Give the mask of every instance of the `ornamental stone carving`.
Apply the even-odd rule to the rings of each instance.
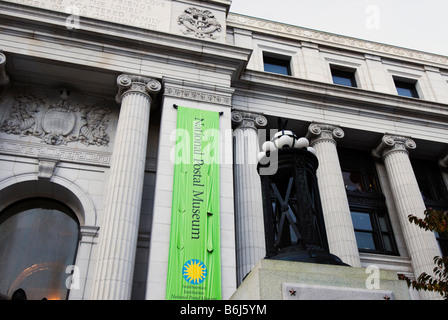
[[[313,144],[324,141],[327,141],[335,143],[337,139],[342,139],[345,135],[344,131],[340,127],[332,125],[326,124],[313,123],[309,126],[308,130],[307,137],[310,141],[311,144]]]
[[[267,118],[262,115],[245,112],[235,111],[231,113],[232,121],[237,124],[239,129],[244,129],[248,128],[256,130],[267,125]]]
[[[122,100],[123,95],[133,92],[141,93],[152,97],[158,94],[161,90],[162,86],[160,82],[154,79],[136,75],[123,74],[117,77],[117,84],[119,89],[116,98],[116,102],[120,104]]]
[[[41,139],[41,142],[50,145],[66,145],[70,142],[80,142],[86,145],[107,146],[109,142],[109,134],[107,133],[109,118],[111,110],[101,106],[87,106],[81,105],[70,100],[67,92],[64,88],[59,100],[55,103],[47,102],[32,95],[24,95],[16,97],[8,117],[0,126],[0,132],[22,136],[33,136]]]
[[[373,156],[379,159],[383,159],[389,154],[393,152],[403,152],[408,154],[408,150],[412,150],[416,148],[416,142],[408,137],[398,136],[384,135],[381,142],[376,149],[372,151]]]
[[[216,33],[221,32],[222,27],[212,12],[208,10],[201,10],[194,7],[190,7],[183,12],[178,18],[178,23],[180,26],[180,30],[183,34],[187,35],[191,35],[196,37],[200,39],[216,39],[217,37]]]

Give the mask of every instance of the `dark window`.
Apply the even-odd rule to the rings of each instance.
[[[353,169],[346,168],[346,169],[342,171],[343,175],[344,182],[346,190],[350,192],[356,191],[361,192],[374,192],[378,191],[377,181],[374,174],[365,170],[361,170]]]
[[[383,211],[378,211],[360,208],[362,209],[352,209],[351,214],[355,232],[358,247],[361,252],[372,252],[390,254],[396,254],[396,247],[392,235],[390,222],[387,214]]]
[[[375,250],[375,242],[373,228],[370,213],[366,212],[351,211],[351,214],[355,232],[357,242],[360,249]]]
[[[356,81],[355,78],[355,71],[353,70],[346,69],[342,69],[335,67],[331,67],[331,71],[333,80],[334,85],[335,84],[353,87],[357,87]]]
[[[384,254],[397,255],[398,251],[387,211],[385,200],[380,187],[377,176],[374,162],[370,154],[366,152],[349,150],[340,148],[338,152],[340,160],[343,177],[348,199],[358,247],[359,251],[366,252]]]
[[[428,161],[419,159],[411,159],[412,166],[419,186],[422,197],[426,207],[444,211],[448,210],[448,192],[442,177],[441,172],[437,163],[432,161]],[[443,256],[448,256],[448,233],[436,233],[436,237],[439,243]]]
[[[0,295],[4,298],[11,299],[15,293],[23,292],[28,300],[55,299],[66,299],[68,295],[67,280],[70,275],[66,273],[67,267],[73,265],[78,243],[79,231],[79,225],[73,213],[64,205],[58,202],[46,199],[34,199],[16,203],[0,213]]]
[[[291,68],[290,63],[291,65],[290,59],[289,57],[277,56],[272,56],[268,54],[264,54],[263,56],[264,64],[264,71],[269,72],[285,75],[291,75]]]
[[[408,80],[404,80],[394,79],[394,81],[397,91],[398,95],[402,96],[415,98],[419,98],[416,88],[416,82],[415,82]]]
[[[448,193],[442,177],[441,172],[437,163],[432,161],[428,161],[419,159],[411,159],[411,163],[424,201],[427,207],[448,209],[442,207],[448,206]]]

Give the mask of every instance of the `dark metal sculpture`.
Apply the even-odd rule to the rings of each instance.
[[[337,257],[329,253],[328,245],[317,182],[316,171],[318,167],[318,161],[314,149],[309,147],[308,141],[304,138],[299,139],[290,131],[283,130],[274,136],[274,141],[263,144],[263,151],[259,156],[258,170],[262,182],[267,258],[272,259],[342,265],[346,265]]]

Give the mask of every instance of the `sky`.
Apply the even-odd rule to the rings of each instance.
[[[305,0],[232,0],[231,12],[321,31],[412,49],[448,56],[448,0]]]

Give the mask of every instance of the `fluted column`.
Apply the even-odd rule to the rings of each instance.
[[[307,137],[310,141],[310,144],[316,151],[319,162],[319,166],[317,170],[317,174],[319,190],[330,252],[338,257],[344,262],[354,267],[360,267],[361,265],[355,234],[346,192],[336,146],[336,139],[340,139],[344,137],[344,132],[341,128],[332,125],[312,123],[309,127]]]
[[[93,287],[93,299],[112,299],[117,300],[130,299],[131,292],[138,232],[143,185],[150,114],[152,100],[151,95],[157,94],[161,90],[161,85],[158,81],[145,77],[126,75],[122,75],[117,78],[119,89],[116,99],[121,103],[121,107],[112,156],[106,202],[99,235],[97,264]]]
[[[257,157],[259,150],[258,128],[266,126],[267,122],[266,118],[260,115],[243,112],[232,112],[232,120],[238,126],[234,131],[235,144],[234,163],[235,199],[237,262],[237,283],[240,284],[245,276],[251,271],[258,261],[266,256],[265,236],[263,212],[263,205],[261,185],[261,181],[257,171]]]
[[[411,214],[423,218],[426,208],[409,158],[409,154],[408,150],[412,150],[416,148],[415,142],[410,138],[398,136],[384,135],[379,146],[373,151],[373,155],[383,159],[388,176],[403,235],[410,255],[414,272],[416,276],[424,272],[431,274],[434,267],[433,258],[440,254],[436,238],[432,232],[426,231],[415,225],[409,222],[408,217]],[[430,299],[437,298],[438,294],[427,292],[420,292],[421,296],[426,299]]]

